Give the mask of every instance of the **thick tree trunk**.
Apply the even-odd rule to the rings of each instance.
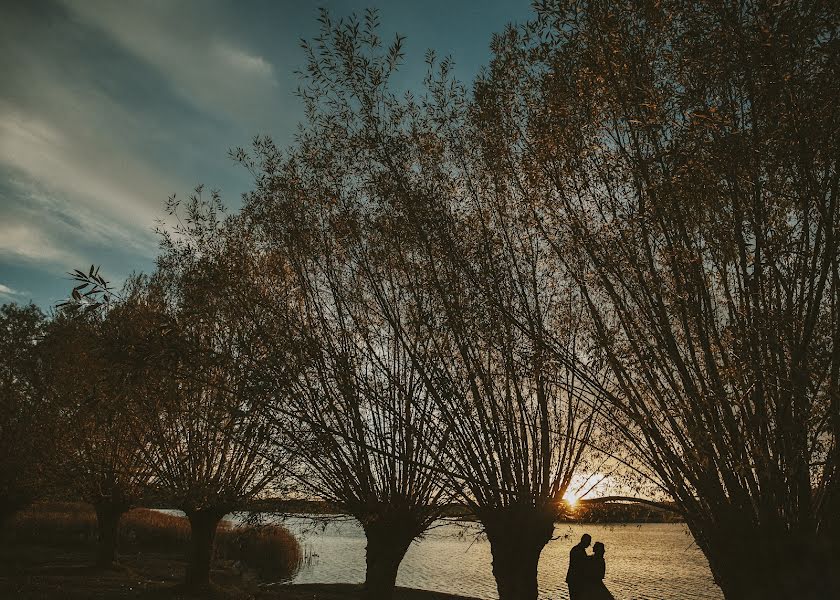
[[[0,526],[4,526],[8,522],[14,517],[16,513],[28,505],[32,502],[32,494],[20,487],[16,480],[12,480],[8,477],[0,477]]]
[[[210,567],[213,554],[214,542],[217,527],[224,513],[212,510],[200,510],[187,513],[191,528],[190,550],[185,582],[187,587],[192,590],[206,590],[209,586],[209,579]]]
[[[7,501],[4,499],[0,499],[0,527],[4,527],[7,523],[11,521],[15,515],[21,508],[21,504],[13,501]]]
[[[554,514],[549,511],[530,507],[515,507],[513,508],[482,510],[478,515],[484,527],[491,546],[492,568],[500,600],[536,600],[538,595],[537,574],[539,558],[542,550],[552,537],[554,528]]]
[[[125,507],[106,502],[94,504],[97,519],[98,533],[98,542],[96,562],[97,566],[107,568],[112,566],[116,558],[117,543],[119,526],[120,520],[126,509]]]
[[[837,548],[840,541],[829,539],[825,536],[801,536],[784,531],[738,530],[731,527],[708,536],[711,541],[703,549],[709,561],[715,579],[727,600],[818,600],[830,598],[840,598],[840,563],[837,556]]]
[[[418,524],[417,516],[412,514],[394,515],[367,517],[362,520],[367,539],[366,556],[366,577],[364,587],[364,599],[369,600],[391,600],[393,597],[397,574],[401,562],[413,539],[422,532],[423,526]]]

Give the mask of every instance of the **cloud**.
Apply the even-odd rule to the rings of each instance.
[[[14,289],[4,284],[0,284],[0,299],[14,302],[21,300],[25,293]]]
[[[160,213],[163,201],[176,188],[175,184],[163,185],[161,173],[139,160],[124,146],[98,133],[97,121],[102,112],[108,112],[108,107],[99,102],[90,102],[91,112],[78,112],[73,120],[62,119],[46,110],[41,114],[34,114],[0,104],[0,161],[43,186],[58,188],[79,207],[93,208],[116,221],[134,225],[142,222],[150,226]],[[67,112],[74,112],[69,102]],[[62,95],[60,90],[55,90],[56,97]]]
[[[136,221],[126,220],[125,216],[119,216],[119,204],[113,211],[104,211],[96,203],[96,198],[92,196],[92,202],[77,198],[72,191],[24,177],[20,178],[13,176],[8,178],[6,187],[0,191],[0,204],[4,204],[5,218],[0,229],[9,232],[25,229],[38,232],[39,243],[45,249],[16,253],[34,260],[49,261],[52,257],[70,254],[79,255],[75,250],[82,248],[106,248],[109,252],[118,247],[124,252],[150,257],[156,253],[158,241],[154,231],[155,219],[152,213]],[[11,253],[13,236],[8,232],[6,240],[0,240],[0,252]],[[67,249],[61,253],[54,254],[49,251],[51,247]]]
[[[274,77],[274,70],[271,64],[261,57],[256,55],[249,54],[243,50],[231,46],[223,42],[218,42],[215,47],[215,51],[224,63],[234,69],[248,74],[252,74],[265,79],[276,85],[276,81]]]
[[[65,269],[72,265],[84,264],[80,256],[64,248],[58,247],[44,232],[33,226],[23,223],[2,223],[0,227],[0,254],[11,258],[39,262],[59,263],[65,265]]]
[[[120,247],[144,256],[154,255],[158,243],[153,232],[155,220],[161,216],[164,199],[181,186],[168,180],[156,169],[135,156],[129,147],[100,132],[114,133],[112,129],[100,127],[100,119],[113,119],[115,112],[108,102],[87,93],[87,102],[68,96],[65,90],[55,88],[53,97],[65,99],[65,113],[75,114],[73,119],[60,119],[49,106],[41,107],[41,113],[30,113],[0,103],[0,163],[7,175],[5,194],[12,196],[3,201],[5,217],[0,234],[0,252],[29,260],[67,264],[67,257],[80,258],[73,250],[81,246]]]
[[[241,11],[208,0],[148,1],[127,3],[32,0],[9,7],[0,22],[0,144],[0,270],[5,287],[51,297],[61,284],[48,283],[53,276],[92,262],[107,267],[109,276],[119,278],[135,269],[151,269],[158,250],[155,221],[164,216],[164,201],[175,192],[182,196],[201,181],[221,189],[227,201],[235,205],[237,194],[250,186],[250,175],[229,162],[225,149],[246,143],[253,134],[269,132],[273,123],[284,122],[290,132],[297,117],[282,109],[293,83],[282,86],[268,53],[281,45],[283,57],[297,47],[288,36],[271,36],[271,42],[260,46],[250,29],[242,28]]]
[[[9,287],[3,284],[0,284],[0,295],[13,296],[19,296],[23,294],[23,293]]]
[[[219,20],[208,19],[207,3],[145,2],[117,3],[106,0],[71,2],[65,0],[65,6],[77,19],[104,32],[129,52],[157,70],[183,100],[216,117],[222,116],[234,122],[262,123],[277,108],[278,100],[276,92],[279,87],[272,65],[267,59],[237,44],[221,29]]]

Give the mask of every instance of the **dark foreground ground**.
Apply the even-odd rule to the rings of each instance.
[[[39,545],[16,544],[0,546],[0,599],[55,599],[59,600],[94,599],[142,599],[211,598],[221,600],[347,600],[360,598],[359,586],[344,584],[264,585],[248,572],[242,572],[235,563],[222,563],[215,566],[211,576],[215,586],[209,593],[198,596],[187,596],[179,586],[183,576],[185,564],[181,556],[152,552],[121,556],[119,565],[113,569],[103,570],[91,567],[92,555],[88,549],[60,548]],[[461,596],[400,588],[395,596],[395,600],[471,600]]]

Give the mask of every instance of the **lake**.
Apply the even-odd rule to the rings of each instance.
[[[555,537],[542,552],[538,574],[541,599],[568,599],[564,580],[568,562],[568,552],[584,532],[590,533],[595,541],[602,541],[606,547],[607,572],[605,582],[618,600],[721,600],[723,596],[713,581],[707,562],[683,524],[567,525],[556,526]],[[441,523],[424,537],[411,545],[398,573],[397,584],[401,586],[456,593],[486,599],[498,599],[492,574],[489,543],[481,537],[476,538],[478,526]],[[317,524],[306,518],[297,517],[285,519],[285,524],[297,535],[310,558],[294,579],[294,583],[364,582],[365,564],[365,539],[361,527],[352,521]]]

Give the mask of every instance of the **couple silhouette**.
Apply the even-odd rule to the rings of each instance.
[[[570,553],[569,566],[566,578],[568,586],[570,600],[616,600],[602,581],[605,575],[604,543],[596,542],[593,547],[593,555],[588,555],[586,549],[591,545],[591,538],[590,534],[584,534],[579,543],[572,547]]]

